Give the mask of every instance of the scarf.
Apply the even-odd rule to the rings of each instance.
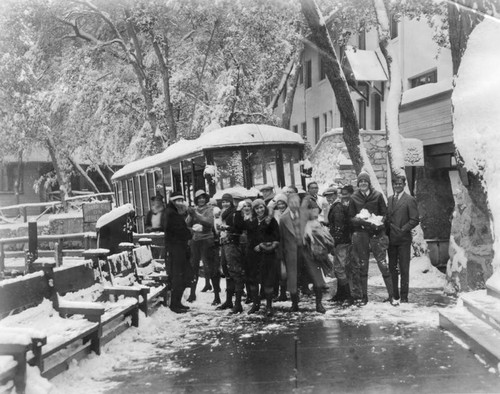
[[[226,223],[226,219],[231,215],[236,212],[236,207],[235,209],[234,205],[231,205],[230,207],[225,210],[222,211],[221,216],[222,221]]]

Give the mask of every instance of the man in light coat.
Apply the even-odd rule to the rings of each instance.
[[[390,197],[388,201],[387,220],[387,229],[389,237],[388,258],[389,256],[389,268],[391,276],[395,301],[398,302],[401,295],[401,302],[408,303],[409,281],[409,271],[411,256],[411,249],[412,237],[411,230],[419,224],[419,214],[416,199],[404,191],[407,179],[403,176],[398,176],[393,179],[393,184],[394,195]],[[401,277],[401,294],[399,293],[398,266]]]

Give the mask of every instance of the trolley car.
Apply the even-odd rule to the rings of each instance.
[[[304,187],[304,181],[301,170],[301,161],[303,156],[304,142],[300,135],[285,129],[261,124],[244,124],[217,129],[203,134],[195,140],[182,140],[170,146],[163,152],[128,164],[114,174],[112,178],[116,200],[118,206],[129,203],[133,204],[136,210],[138,231],[143,233],[145,216],[150,208],[151,198],[159,192],[167,198],[170,191],[180,191],[191,204],[195,190],[204,189],[213,197],[220,197],[223,191],[231,188],[251,190],[265,184],[270,184],[278,188],[288,185]]]

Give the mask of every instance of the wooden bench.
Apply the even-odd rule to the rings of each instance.
[[[41,354],[41,348],[46,342],[46,336],[34,330],[27,328],[18,328],[14,329],[4,328],[0,328],[0,385],[8,386],[10,381],[15,388],[17,393],[24,393],[26,385],[26,369],[28,352],[36,356]]]
[[[168,294],[167,277],[165,273],[158,272],[161,265],[152,258],[151,250],[148,245],[143,245],[137,248],[131,243],[121,243],[120,248],[124,251],[108,257],[109,269],[112,285],[105,287],[105,293],[109,294],[113,294],[117,291],[125,291],[128,287],[130,292],[139,290],[140,299],[140,308],[148,317],[149,313],[149,309],[157,303],[161,298],[161,303],[166,306],[168,301]]]
[[[0,316],[4,317],[0,322],[0,327],[4,330],[20,330],[36,323],[47,333],[46,338],[33,336],[38,346],[32,342],[26,360],[32,365],[37,365],[47,378],[45,361],[49,356],[56,353],[65,348],[82,340],[83,344],[79,345],[82,354],[92,351],[100,353],[100,326],[99,317],[105,309],[94,304],[92,309],[89,305],[80,305],[64,302],[60,305],[50,300],[54,298],[54,277],[47,276],[47,270],[41,270],[28,275],[5,281],[0,283],[0,297],[2,301],[0,309]],[[75,315],[72,319],[64,319],[60,316]],[[75,316],[80,314],[84,316]]]
[[[79,298],[79,291],[95,287],[94,292],[101,295],[103,286],[100,282],[99,268],[95,267],[91,260],[74,266],[54,268],[55,263],[34,263],[35,273],[0,284],[0,296],[3,300],[0,316],[12,315],[0,321],[0,326],[5,327],[17,328],[29,323],[33,306],[41,309],[38,317],[43,319],[43,327],[49,335],[43,350],[27,358],[30,364],[38,365],[44,377],[50,378],[67,369],[72,359],[79,360],[92,352],[99,354],[102,345],[110,340],[132,324],[138,327],[138,300],[134,298],[127,298],[114,302],[93,302],[88,293]],[[131,324],[124,318],[131,315]],[[106,265],[105,258],[97,263]],[[98,258],[100,252],[94,252]]]
[[[21,347],[15,348],[24,354],[29,364],[38,366],[44,377],[51,378],[68,368],[71,360],[80,360],[91,352],[100,353],[101,346],[108,342],[131,325],[139,326],[139,307],[147,316],[151,305],[163,296],[163,304],[168,299],[166,274],[157,272],[158,262],[153,260],[149,245],[143,245],[138,248],[124,244],[124,251],[114,256],[107,256],[108,251],[103,249],[85,251],[84,256],[89,260],[73,266],[55,267],[55,263],[34,263],[35,272],[21,277],[0,282],[0,329],[15,330],[30,324],[34,314],[38,315],[36,323],[42,325],[47,334],[45,338],[32,334],[32,342],[28,348]],[[11,376],[18,366],[19,362],[5,371],[0,371],[0,376]]]

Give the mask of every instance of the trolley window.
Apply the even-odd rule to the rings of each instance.
[[[272,148],[268,148],[266,149],[262,149],[257,151],[249,152],[248,163],[249,161],[252,183],[253,186],[260,186],[266,184],[271,184],[278,185],[277,166],[276,158],[277,154],[276,149]]]
[[[283,161],[285,181],[285,185],[292,185],[296,186],[301,185],[300,164],[299,165],[300,157],[300,153],[298,149],[293,149],[285,148],[282,150],[283,156]]]
[[[213,160],[217,170],[216,175],[216,182],[220,189],[224,189],[237,186],[244,186],[244,176],[240,150],[232,150],[230,151],[221,151],[213,153]]]

